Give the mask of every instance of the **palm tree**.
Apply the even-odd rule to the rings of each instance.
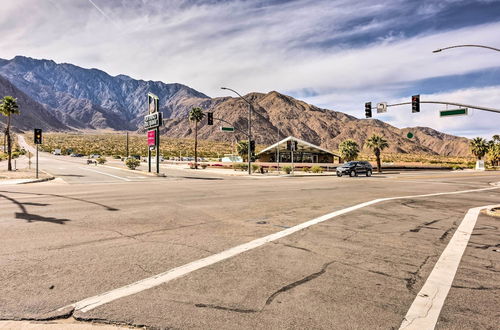
[[[238,155],[242,157],[244,161],[247,161],[248,155],[248,141],[244,141],[239,141],[236,147],[237,147],[237,151]]]
[[[490,145],[489,144],[485,139],[480,137],[477,137],[471,140],[469,145],[471,152],[477,159],[476,168],[479,168],[478,163],[485,156],[488,151]]]
[[[191,122],[195,122],[195,169],[198,169],[197,159],[198,161],[197,152],[197,141],[198,127],[198,123],[205,117],[205,113],[203,113],[203,110],[199,107],[194,107],[190,110],[189,115],[189,119]]]
[[[339,144],[339,151],[341,155],[343,160],[347,162],[356,159],[359,153],[359,147],[358,145],[355,141],[351,139],[346,139],[348,140],[345,140]]]
[[[488,157],[490,159],[492,167],[493,166],[499,166],[500,162],[500,143],[492,143],[489,148]]]
[[[388,142],[382,137],[375,134],[373,134],[370,138],[365,141],[365,145],[373,151],[376,157],[377,166],[377,170],[380,174],[381,172],[381,162],[380,157],[381,151],[382,151],[389,146]]]
[[[17,99],[11,96],[5,96],[0,103],[0,113],[5,116],[7,116],[7,125],[5,131],[5,135],[7,139],[8,166],[8,171],[12,171],[11,158],[12,160],[12,143],[10,134],[11,114],[19,114],[19,107],[17,104]]]

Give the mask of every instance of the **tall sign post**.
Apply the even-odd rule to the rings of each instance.
[[[148,171],[151,172],[151,162],[152,150],[156,149],[156,173],[159,174],[160,152],[160,127],[162,124],[162,115],[159,109],[159,97],[152,93],[147,93],[148,103],[148,114],[144,118],[144,126],[148,131]],[[150,145],[150,135],[151,137],[151,142],[155,141]]]
[[[38,152],[38,145],[41,144],[42,144],[42,129],[39,129],[35,128],[34,131],[34,142],[36,146],[36,177],[38,180],[39,176],[39,171]]]

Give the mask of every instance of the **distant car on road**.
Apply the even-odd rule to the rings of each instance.
[[[340,166],[336,168],[337,176],[340,177],[344,174],[348,175],[352,177],[354,176],[358,176],[358,174],[363,173],[367,175],[368,177],[372,175],[373,169],[370,163],[366,161],[351,161]]]
[[[82,157],[85,155],[77,153],[73,153],[69,155],[71,156],[69,157]]]
[[[92,154],[88,157],[91,158],[98,158],[102,156],[99,154]]]
[[[54,155],[61,155],[61,149],[56,149],[51,153]]]

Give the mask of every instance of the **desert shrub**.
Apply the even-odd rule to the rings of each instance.
[[[128,158],[125,162],[126,165],[129,169],[134,170],[140,165],[140,160],[133,158]]]
[[[121,159],[121,156],[119,155],[115,155],[114,154],[113,159]]]
[[[286,174],[290,174],[292,171],[292,167],[288,165],[287,166],[283,166],[282,168],[283,170]]]
[[[455,170],[462,170],[463,168],[461,166],[457,165],[453,165],[452,169]]]
[[[107,159],[106,158],[101,156],[102,157],[97,158],[97,163],[102,165],[106,163],[107,161]]]
[[[311,171],[313,173],[323,173],[323,168],[321,166],[315,165],[316,166],[312,166]]]
[[[252,172],[254,172],[254,173],[259,171],[260,170],[260,166],[256,164],[252,164],[251,167],[252,165]]]
[[[302,169],[302,171],[306,173],[310,172],[310,167],[306,166],[305,165]]]

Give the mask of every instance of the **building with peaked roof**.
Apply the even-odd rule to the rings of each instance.
[[[256,157],[259,162],[277,162],[278,158],[280,163],[291,163],[293,158],[293,163],[334,163],[336,159],[339,163],[342,158],[338,155],[325,149],[302,140],[291,136],[290,136],[266,148],[257,154]]]

